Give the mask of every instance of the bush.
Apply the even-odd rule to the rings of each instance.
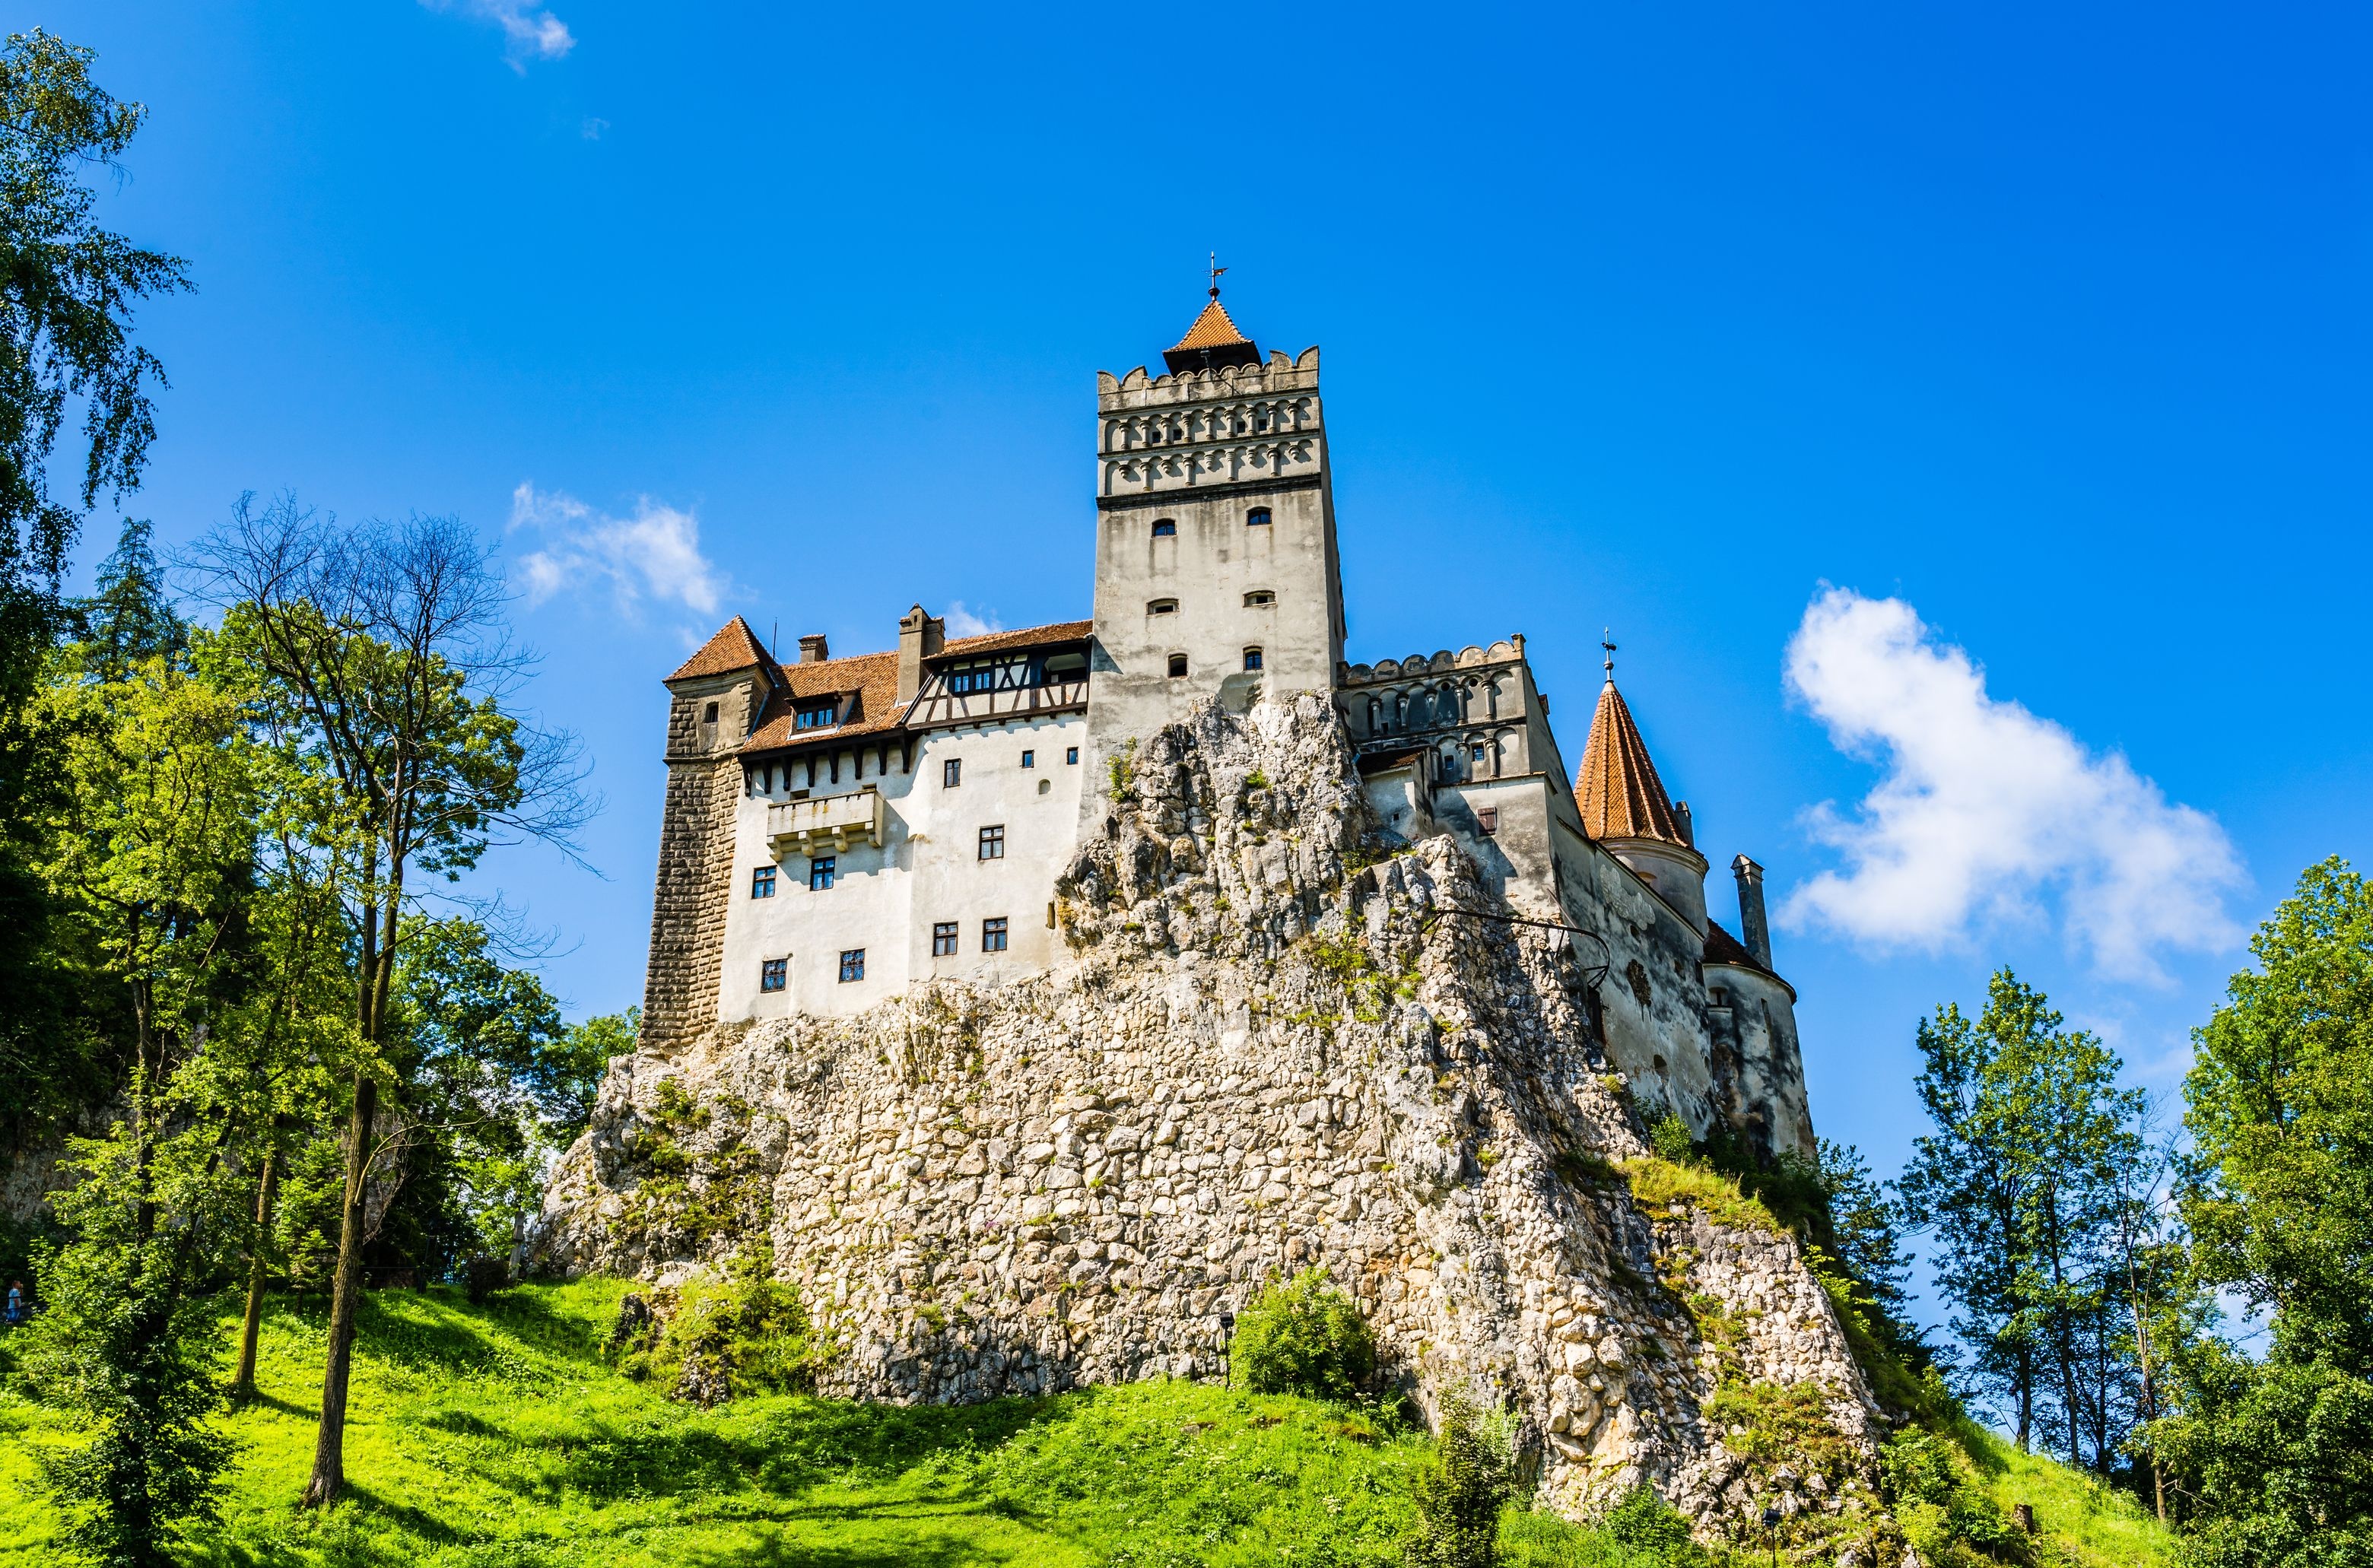
[[[622,1347],[621,1369],[637,1379],[672,1375],[672,1396],[707,1408],[749,1392],[811,1391],[821,1352],[810,1339],[810,1322],[796,1288],[771,1277],[771,1250],[762,1246],[735,1258],[724,1278],[689,1281],[679,1290],[674,1312],[659,1327],[645,1314],[636,1322],[623,1306],[613,1343]]]
[[[1287,1281],[1268,1285],[1238,1318],[1231,1346],[1232,1371],[1242,1374],[1245,1387],[1254,1393],[1296,1394],[1347,1402],[1354,1400],[1374,1377],[1376,1363],[1374,1336],[1351,1300],[1327,1284],[1324,1270],[1313,1268]]]
[[[1504,1433],[1486,1424],[1473,1407],[1455,1398],[1444,1400],[1433,1462],[1418,1472],[1413,1481],[1419,1521],[1406,1550],[1411,1568],[1495,1568],[1501,1511],[1513,1491]]]
[[[1651,1554],[1670,1568],[1702,1568],[1713,1562],[1709,1553],[1692,1539],[1689,1521],[1650,1487],[1643,1484],[1630,1492],[1602,1520],[1605,1532],[1622,1546]]]
[[[1677,1164],[1689,1164],[1697,1162],[1695,1141],[1688,1125],[1677,1114],[1668,1111],[1650,1129],[1650,1143],[1657,1156]]]
[[[1995,1502],[1977,1486],[1969,1460],[1948,1436],[1909,1426],[1890,1439],[1880,1451],[1880,1466],[1884,1486],[1906,1537],[1930,1562],[1945,1565],[1975,1564],[1985,1557],[2016,1556],[2023,1539],[2007,1524]]]

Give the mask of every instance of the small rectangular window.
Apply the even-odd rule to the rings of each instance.
[[[943,762],[942,778],[943,788],[954,788],[959,786],[961,781],[961,758],[949,758]]]
[[[934,922],[932,932],[932,955],[936,957],[951,956],[958,953],[959,925],[956,921]]]
[[[1148,614],[1160,615],[1175,614],[1178,607],[1177,601],[1174,599],[1161,599],[1150,603],[1148,606]]]
[[[1253,591],[1245,594],[1244,601],[1245,607],[1269,607],[1275,604],[1275,593],[1270,591]]]
[[[1247,672],[1257,672],[1263,669],[1263,650],[1256,646],[1243,649],[1243,669]]]
[[[703,721],[707,723],[714,723],[718,721],[719,715],[719,705],[713,701],[707,703],[705,708]]]
[[[1168,661],[1167,674],[1169,678],[1178,678],[1186,676],[1187,673],[1187,657],[1183,654],[1175,654],[1170,656]]]
[[[763,959],[762,965],[761,992],[779,992],[787,989],[787,959]]]
[[[807,730],[837,726],[839,720],[839,711],[837,699],[825,703],[803,706],[796,710],[794,725],[796,730]]]
[[[1066,765],[1078,765],[1080,758],[1080,749],[1075,746],[1067,748]]]
[[[1496,834],[1498,813],[1495,807],[1483,807],[1478,809],[1476,813],[1478,824],[1482,834],[1489,836]]]
[[[980,827],[978,838],[978,859],[984,860],[1003,858],[1005,848],[1005,829],[1002,824]]]
[[[812,891],[824,891],[833,887],[836,879],[836,857],[812,857],[810,871],[810,886]]]
[[[1159,519],[1152,523],[1152,537],[1175,537],[1177,531],[1176,521],[1170,519]]]
[[[1021,755],[1021,766],[1024,769],[1033,769],[1035,766],[1035,750],[1025,749]]]
[[[1271,521],[1271,512],[1269,508],[1257,508],[1248,509],[1245,521],[1247,526],[1263,526],[1269,525]]]
[[[982,952],[1002,952],[1008,949],[1008,919],[1004,918],[984,919],[982,930]]]
[[[840,953],[838,978],[842,984],[864,979],[865,952],[861,949],[845,950]]]
[[[752,898],[770,898],[776,895],[777,869],[773,864],[754,868],[751,893]]]

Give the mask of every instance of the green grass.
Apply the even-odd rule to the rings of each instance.
[[[1683,1164],[1654,1154],[1621,1161],[1618,1167],[1628,1181],[1637,1201],[1645,1210],[1662,1218],[1677,1207],[1699,1206],[1714,1223],[1739,1228],[1757,1228],[1784,1235],[1784,1229],[1765,1204],[1743,1192],[1736,1178],[1697,1164]]]
[[[1981,1484],[2007,1515],[2016,1503],[2032,1506],[2040,1535],[2057,1547],[2061,1560],[2072,1568],[2149,1568],[2173,1557],[2174,1535],[2130,1495],[2048,1457],[2020,1453],[2011,1442],[1965,1419],[1950,1422],[1951,1433],[1975,1464]]]
[[[871,1406],[787,1396],[742,1399],[703,1413],[616,1374],[599,1352],[623,1284],[523,1286],[473,1309],[451,1292],[386,1292],[369,1298],[358,1342],[346,1452],[349,1493],[326,1515],[296,1510],[311,1456],[320,1374],[321,1314],[277,1309],[264,1320],[258,1406],[224,1420],[243,1446],[224,1501],[223,1522],[193,1537],[186,1560],[200,1564],[429,1564],[446,1568],[559,1568],[572,1564],[1049,1564],[1224,1568],[1236,1564],[1397,1564],[1414,1512],[1409,1479],[1432,1451],[1423,1434],[1385,1429],[1356,1411],[1307,1400],[1168,1381],[962,1408]],[[34,1450],[75,1441],[54,1413],[14,1392],[0,1394],[0,1562],[49,1560],[59,1519],[37,1491]],[[1601,1536],[1511,1511],[1508,1562],[1525,1568],[1654,1568]]]

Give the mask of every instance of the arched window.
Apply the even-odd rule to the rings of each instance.
[[[1275,593],[1270,591],[1256,591],[1245,593],[1244,603],[1245,607],[1256,608],[1274,606],[1276,600]]]
[[[1270,509],[1264,507],[1251,509],[1247,511],[1245,521],[1247,526],[1268,526],[1271,522],[1271,513]]]
[[[1167,673],[1170,678],[1178,678],[1186,676],[1187,673],[1187,658],[1184,653],[1171,654],[1168,660]]]
[[[1149,602],[1148,614],[1151,615],[1164,615],[1176,613],[1178,606],[1178,601],[1165,598]]]
[[[1249,672],[1257,672],[1263,669],[1263,651],[1258,646],[1244,648],[1243,654],[1243,670]]]
[[[1175,520],[1166,518],[1156,520],[1151,526],[1152,536],[1157,538],[1176,536],[1177,527]]]

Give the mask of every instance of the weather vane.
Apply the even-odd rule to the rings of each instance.
[[[1611,683],[1614,665],[1614,654],[1617,649],[1617,644],[1611,639],[1611,628],[1602,628],[1602,647],[1606,653],[1604,666],[1607,680]]]
[[[1216,251],[1210,252],[1210,274],[1211,281],[1210,291],[1210,297],[1215,302],[1221,296],[1220,278],[1228,269],[1218,264],[1216,261]]]

